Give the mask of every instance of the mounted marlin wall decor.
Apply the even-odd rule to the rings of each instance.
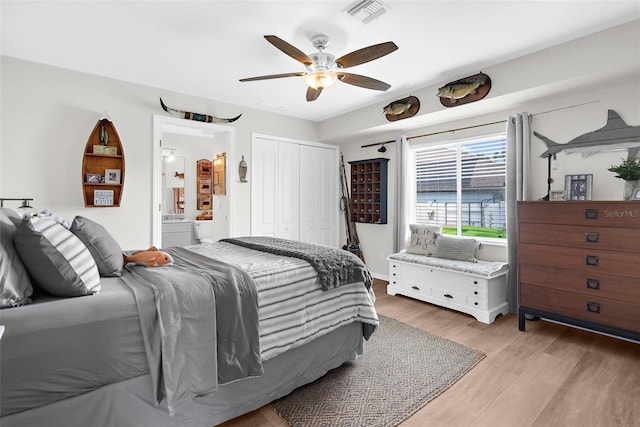
[[[606,125],[599,129],[581,135],[564,144],[558,143],[539,133],[534,130],[534,135],[543,141],[548,149],[539,156],[548,159],[548,194],[541,200],[549,200],[551,184],[553,180],[551,177],[551,162],[557,153],[561,151],[568,153],[581,152],[584,158],[594,153],[606,150],[619,149],[628,149],[628,158],[636,158],[640,152],[640,126],[628,126],[616,111],[612,110],[608,110],[608,116]]]
[[[184,119],[204,122],[209,123],[230,123],[235,121],[240,118],[242,114],[232,118],[220,118],[213,116],[190,112],[173,109],[166,106],[160,97],[160,103],[164,111]]]

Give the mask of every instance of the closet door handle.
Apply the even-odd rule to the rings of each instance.
[[[596,209],[585,209],[584,212],[584,218],[587,219],[591,219],[595,220],[598,219],[598,210]]]
[[[453,296],[449,294],[444,294],[443,296],[450,299],[453,299]]]
[[[599,233],[597,232],[586,232],[585,235],[585,241],[589,243],[595,243],[599,242]]]
[[[585,258],[585,264],[589,266],[598,266],[599,264],[599,258],[598,256],[588,255]]]
[[[420,291],[420,288],[414,285],[412,287],[413,290]]]

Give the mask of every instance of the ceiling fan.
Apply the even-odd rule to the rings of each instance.
[[[369,89],[384,91],[390,88],[390,84],[365,76],[343,72],[345,68],[356,66],[382,57],[398,49],[397,45],[390,41],[370,46],[357,50],[335,59],[334,55],[323,52],[329,42],[328,36],[319,34],[312,38],[312,44],[319,52],[308,55],[275,35],[264,35],[265,39],[284,53],[306,66],[307,71],[268,75],[239,79],[242,82],[302,76],[308,85],[306,96],[307,101],[315,101],[324,89],[332,85],[338,80],[353,85]]]

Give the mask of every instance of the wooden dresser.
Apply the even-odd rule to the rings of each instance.
[[[558,321],[580,327],[640,341],[640,201],[559,201],[555,202],[518,202],[518,306],[519,330],[525,331],[525,314]]]

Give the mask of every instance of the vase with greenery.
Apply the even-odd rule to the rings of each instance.
[[[622,163],[616,166],[612,165],[608,170],[615,173],[617,178],[622,178],[625,182],[623,200],[629,200],[640,179],[640,159],[632,157],[626,159],[622,159]]]

